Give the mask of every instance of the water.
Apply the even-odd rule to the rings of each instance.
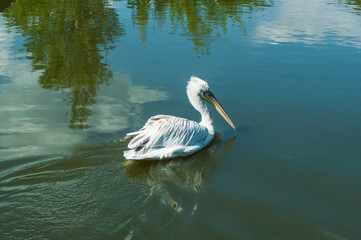
[[[359,1],[333,0],[281,1],[126,1],[84,0],[41,1],[1,1],[0,37],[0,239],[360,239],[361,233],[361,136],[361,6]],[[126,145],[117,141],[128,132],[136,130],[151,116],[162,113],[199,120],[199,115],[189,104],[185,94],[186,80],[194,74],[208,81],[213,92],[227,111],[239,131],[234,132],[216,112],[212,110],[217,132],[216,139],[204,150],[188,158],[162,162],[153,161],[128,165],[123,156]]]

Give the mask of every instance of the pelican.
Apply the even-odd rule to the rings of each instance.
[[[129,150],[124,152],[124,157],[129,160],[166,159],[188,156],[205,147],[211,142],[215,135],[213,124],[208,107],[205,102],[211,104],[230,125],[235,130],[237,130],[225,111],[210,90],[207,82],[195,76],[191,76],[187,84],[186,93],[191,104],[201,115],[201,122],[197,122],[183,118],[167,115],[158,115],[151,117],[141,129],[135,132],[128,133],[121,141],[131,140],[128,145]]]

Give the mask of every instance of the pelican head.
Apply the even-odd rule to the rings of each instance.
[[[196,106],[199,105],[200,98],[204,100],[213,106],[234,130],[236,130],[236,128],[223,108],[210,90],[208,83],[198,77],[192,76],[189,81],[187,87],[187,94],[189,99],[191,103],[197,110],[201,112],[201,110]]]

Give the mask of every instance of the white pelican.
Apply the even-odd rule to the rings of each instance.
[[[237,130],[223,108],[218,102],[210,90],[207,82],[196,77],[192,76],[188,82],[186,92],[191,105],[200,113],[202,118],[200,123],[183,118],[166,115],[159,115],[151,117],[141,129],[135,132],[129,133],[120,141],[131,140],[128,145],[129,150],[124,152],[124,158],[131,160],[154,159],[167,159],[177,157],[181,157],[190,155],[203,148],[213,139],[215,134],[210,113],[205,101],[211,104],[230,125],[235,130]]]

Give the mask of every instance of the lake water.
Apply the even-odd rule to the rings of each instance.
[[[62,0],[58,1],[2,0],[0,19],[0,239],[286,239],[361,239],[361,3],[357,0],[278,0],[210,1],[206,0],[174,1],[150,1]],[[200,121],[200,116],[189,103],[185,93],[186,82],[192,74],[206,80],[236,126],[237,133],[212,109],[217,135],[215,139],[207,148],[188,158],[157,162],[152,161],[130,164],[122,157],[127,144],[118,142],[126,133],[139,129],[149,117],[159,114],[168,114]]]

